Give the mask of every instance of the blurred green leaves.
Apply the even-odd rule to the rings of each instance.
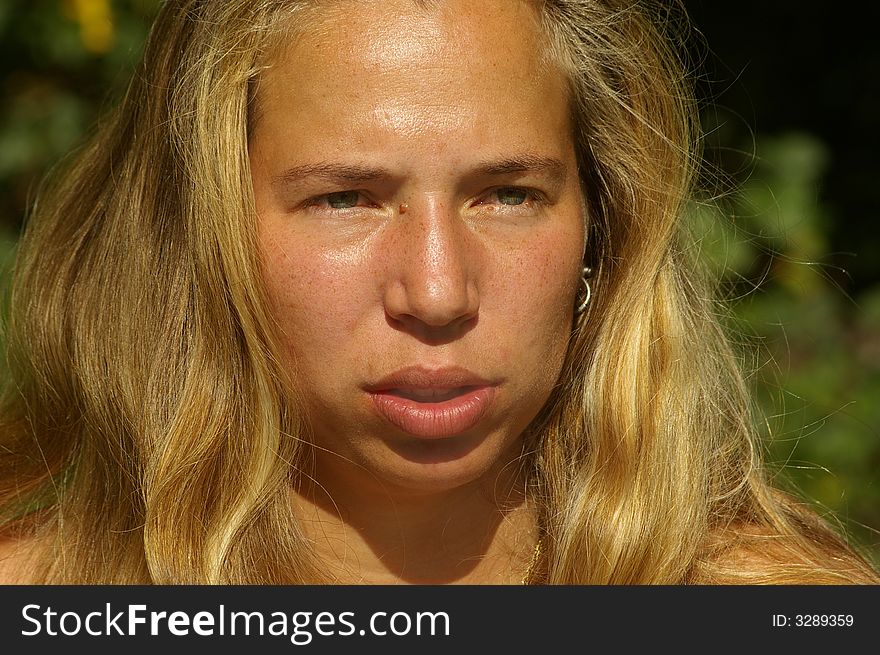
[[[846,272],[824,264],[829,258],[828,232],[833,216],[818,200],[822,177],[828,165],[828,154],[820,142],[805,133],[790,133],[759,137],[753,165],[744,182],[719,201],[696,206],[692,219],[703,252],[723,294],[732,303],[731,332],[742,341],[753,388],[764,418],[768,460],[780,476],[838,516],[859,541],[872,545],[874,558],[880,563],[877,529],[880,522],[880,286],[869,287],[853,298],[845,293]]]
[[[142,46],[150,19],[158,8],[157,0],[44,0],[37,2],[14,0],[0,4],[0,90],[4,99],[0,109],[0,228],[13,232],[19,229],[37,181],[47,169],[83,138],[103,110],[121,94]]]

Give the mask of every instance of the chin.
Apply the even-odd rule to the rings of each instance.
[[[398,488],[427,493],[443,492],[485,481],[493,485],[502,469],[508,472],[515,470],[511,462],[512,445],[484,437],[480,439],[461,437],[427,440],[409,440],[389,445],[381,461],[364,462],[382,482]]]

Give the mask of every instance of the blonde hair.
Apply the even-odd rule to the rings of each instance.
[[[306,0],[180,0],[168,2],[156,21],[141,65],[120,108],[40,195],[23,239],[13,285],[7,333],[10,375],[0,433],[0,522],[9,531],[29,531],[43,546],[36,559],[36,581],[104,583],[296,583],[321,581],[321,574],[293,516],[288,493],[305,459],[303,424],[276,353],[280,352],[261,283],[247,145],[260,70],[282,37],[289,37]],[[876,581],[876,574],[818,516],[769,486],[762,471],[746,388],[682,233],[681,218],[696,166],[696,120],[680,62],[662,27],[670,15],[641,3],[612,0],[546,0],[536,3],[550,53],[570,78],[576,143],[588,213],[588,261],[596,270],[591,307],[577,320],[559,386],[526,435],[531,488],[539,510],[543,546],[533,583],[814,582]]]

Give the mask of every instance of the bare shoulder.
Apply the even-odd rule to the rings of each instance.
[[[0,584],[12,585],[32,584],[32,574],[35,556],[37,549],[37,539],[29,535],[13,535],[0,533]]]
[[[880,576],[871,564],[837,535],[829,531],[795,534],[783,534],[764,526],[739,524],[713,535],[697,577],[704,583],[715,584],[880,584]]]

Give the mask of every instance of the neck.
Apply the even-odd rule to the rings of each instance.
[[[327,483],[335,477],[319,475],[320,484],[305,485],[294,492],[295,510],[307,539],[311,541],[322,570],[326,571],[331,584],[520,584],[533,557],[537,538],[536,519],[533,505],[525,493],[521,477],[494,474],[464,486],[444,491],[415,493],[382,485],[356,484],[351,479],[335,485]]]

